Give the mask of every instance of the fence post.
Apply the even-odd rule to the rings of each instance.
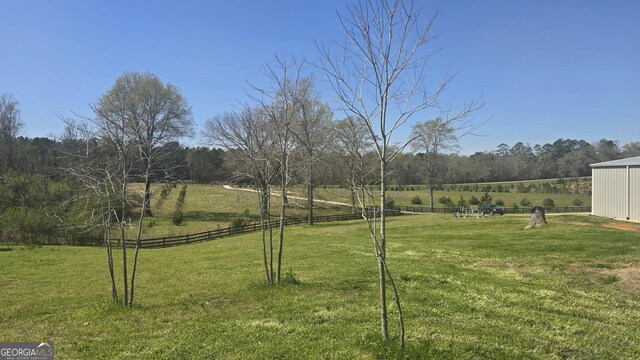
[[[163,242],[163,247],[166,247],[166,237],[163,236],[163,240],[162,238]]]
[[[188,245],[189,241],[189,234],[187,234],[186,237],[186,242]]]

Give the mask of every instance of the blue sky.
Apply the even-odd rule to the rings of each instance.
[[[60,134],[64,126],[57,116],[92,115],[89,106],[111,87],[116,78],[126,71],[150,71],[179,88],[192,106],[197,126],[216,114],[233,108],[237,101],[246,99],[247,81],[257,84],[265,83],[260,68],[277,54],[285,53],[314,60],[317,56],[314,40],[328,44],[344,38],[335,12],[346,9],[343,1],[275,1],[62,1],[0,0],[0,93],[9,92],[20,102],[25,135],[30,137]],[[481,136],[467,136],[461,140],[462,154],[494,149],[502,142],[512,145],[518,141],[532,144],[551,142],[559,138],[573,138],[594,141],[604,138],[618,140],[621,144],[640,140],[640,1],[423,1],[425,15],[441,9],[434,46],[445,48],[433,58],[430,68],[437,79],[447,67],[459,72],[442,100],[455,107],[482,94],[487,105],[475,114],[476,122],[490,120],[477,131]],[[318,73],[318,88],[329,105],[334,103],[330,89]],[[189,144],[200,145],[196,137]]]

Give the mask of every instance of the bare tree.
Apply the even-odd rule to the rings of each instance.
[[[417,151],[423,151],[426,162],[426,178],[430,196],[430,205],[431,211],[434,211],[434,198],[433,194],[438,170],[438,158],[441,153],[446,150],[454,150],[458,148],[457,141],[458,140],[452,122],[445,122],[441,117],[435,119],[416,123],[413,127],[412,136],[415,140],[412,144],[412,148]]]
[[[367,155],[372,149],[372,142],[369,140],[367,128],[360,122],[354,121],[350,116],[344,119],[336,122],[333,134],[333,144],[335,152],[342,163],[344,181],[348,184],[352,211],[355,215],[358,204],[358,192],[360,188],[368,183],[367,179],[373,170]]]
[[[156,163],[168,155],[163,151],[170,148],[161,146],[167,143],[192,134],[193,125],[190,107],[177,89],[171,84],[164,85],[158,77],[150,73],[125,73],[116,80],[114,86],[101,97],[96,105],[91,106],[97,117],[102,120],[101,131],[111,139],[112,143],[123,142],[119,147],[132,146],[137,150],[137,157],[143,166],[144,192],[141,213],[138,219],[136,242],[131,280],[131,287],[128,305],[132,305],[134,297],[134,287],[141,236],[145,216],[152,216],[150,205],[152,174],[152,170]]]
[[[0,171],[9,168],[15,168],[16,142],[16,138],[23,126],[24,125],[20,118],[20,113],[19,104],[10,94],[4,93],[0,95]]]
[[[295,143],[292,133],[301,98],[308,88],[303,80],[302,72],[303,62],[294,58],[275,56],[275,65],[266,64],[263,70],[270,84],[265,87],[259,87],[252,85],[253,92],[250,97],[269,119],[269,124],[277,144],[277,154],[275,158],[279,170],[282,202],[280,207],[279,222],[279,234],[275,282],[280,284],[283,253],[284,235],[287,201],[287,191],[292,180],[293,168],[291,162],[291,155]]]
[[[276,144],[272,135],[273,130],[265,114],[259,109],[245,107],[245,109],[235,113],[224,113],[206,121],[202,135],[208,143],[225,148],[227,156],[225,162],[231,166],[235,180],[245,180],[249,179],[253,182],[258,198],[261,227],[263,260],[267,283],[274,284],[273,249],[273,235],[270,217],[271,191],[270,187],[277,175],[277,165],[274,159],[276,152]],[[267,243],[267,233],[269,238]]]
[[[339,15],[346,37],[345,45],[340,45],[340,57],[334,57],[327,47],[318,45],[322,60],[318,67],[324,70],[344,111],[365,125],[374,144],[380,167],[379,220],[363,210],[363,216],[368,222],[379,271],[381,335],[384,340],[388,339],[386,288],[386,276],[390,274],[386,260],[386,189],[389,163],[400,154],[412,139],[394,147],[393,139],[396,132],[415,116],[430,108],[437,108],[450,114],[437,103],[438,97],[446,88],[452,77],[447,74],[430,89],[426,84],[434,83],[425,77],[427,61],[433,52],[425,52],[433,37],[433,29],[438,16],[437,12],[425,22],[412,1],[362,0],[348,9],[346,15]],[[464,107],[461,112],[445,117],[447,122],[453,122],[461,119],[480,105],[475,101]],[[404,345],[404,325],[401,317],[401,344]],[[396,304],[401,314],[399,299],[396,295]]]
[[[306,184],[308,215],[308,224],[313,226],[314,191],[316,186],[315,179],[315,171],[316,165],[320,160],[328,145],[328,135],[333,114],[327,105],[319,101],[318,97],[313,90],[313,78],[305,78],[300,83],[300,89],[296,94],[297,99],[294,99],[297,103],[296,109],[298,113],[292,128],[292,133],[295,138],[298,147],[301,153],[302,162],[300,167]]]

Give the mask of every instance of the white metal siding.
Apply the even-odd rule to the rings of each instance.
[[[592,211],[594,215],[613,218],[625,218],[626,190],[626,168],[597,168],[593,169],[592,186]]]
[[[631,167],[630,170],[630,200],[630,220],[636,221],[640,221],[640,167]]]
[[[603,167],[593,168],[592,175],[592,214],[598,216],[614,218],[624,220],[628,218],[633,221],[640,221],[640,167],[630,165],[628,174],[626,165],[619,167]]]

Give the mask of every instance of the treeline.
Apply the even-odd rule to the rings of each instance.
[[[0,177],[9,173],[13,173],[25,175],[37,175],[53,180],[63,180],[66,175],[62,169],[66,169],[73,158],[65,155],[81,150],[87,146],[84,140],[71,139],[55,140],[43,137],[29,138],[20,136],[15,139],[12,145],[13,153],[12,157],[2,156],[0,163]],[[190,181],[198,183],[211,183],[228,181],[230,174],[224,165],[225,151],[221,149],[202,147],[185,147],[178,142],[174,141],[162,145],[162,151],[171,155],[163,157],[153,165],[152,177],[157,180],[166,179],[177,181]],[[5,144],[0,144],[0,155],[9,153],[3,150]]]
[[[492,182],[517,182],[523,180],[569,178],[575,179],[591,175],[590,164],[640,155],[640,141],[633,142],[620,146],[616,140],[602,139],[592,144],[584,140],[559,139],[551,143],[540,145],[532,145],[519,142],[512,146],[501,144],[495,150],[481,151],[468,156],[454,153],[444,154],[437,154],[435,177],[435,186]],[[424,184],[426,179],[427,153],[402,153],[391,165],[391,184],[402,185]],[[328,184],[339,184],[340,176],[335,167],[327,166],[325,171],[320,171],[323,175],[321,182]]]
[[[592,175],[589,164],[640,155],[640,140],[619,146],[617,141],[604,139],[592,144],[584,140],[559,139],[551,143],[533,146],[519,142],[512,146],[501,144],[495,150],[478,152],[471,155],[447,154],[438,154],[437,186],[476,183],[561,178],[574,178]],[[186,147],[175,141],[163,145],[165,152],[170,154],[154,165],[152,176],[156,178],[199,183],[217,183],[231,180],[233,164],[223,149],[203,147]],[[57,181],[65,176],[59,170],[66,168],[65,163],[70,158],[63,156],[73,148],[81,148],[87,145],[83,142],[71,140],[55,140],[43,137],[29,138],[20,136],[14,139],[12,158],[8,159],[6,150],[0,149],[0,154],[5,154],[0,161],[0,176],[12,172],[24,175],[36,175]],[[391,185],[406,185],[425,184],[426,164],[426,154],[404,152],[391,165]],[[344,183],[344,168],[335,165],[344,162],[343,155],[336,151],[327,151],[318,165],[317,185],[338,185]],[[376,170],[373,164],[368,172],[375,175]],[[373,153],[364,156],[374,157]]]

